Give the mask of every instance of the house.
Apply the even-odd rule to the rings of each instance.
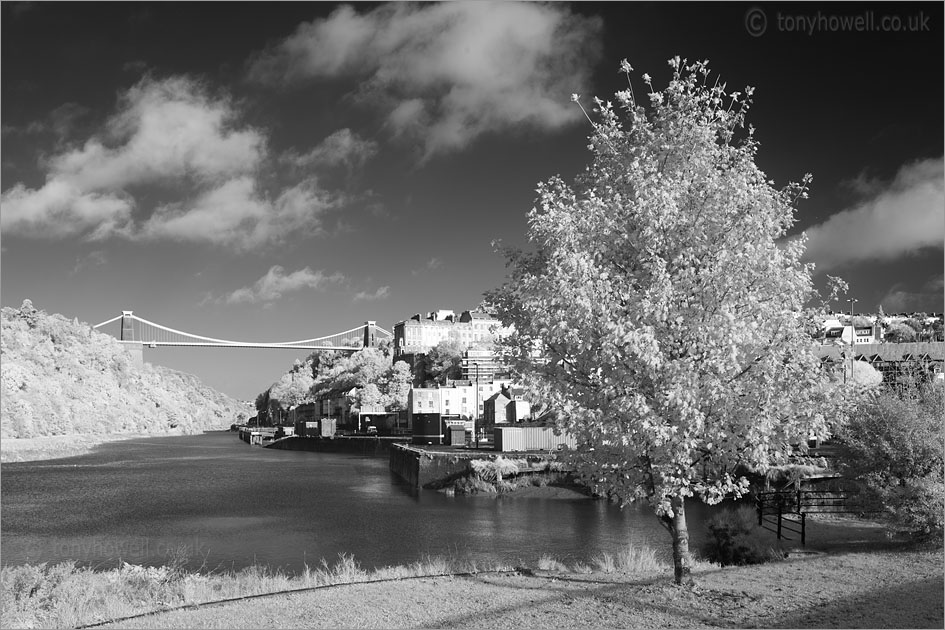
[[[854,345],[854,360],[866,361],[882,374],[884,383],[896,383],[902,378],[912,376],[923,378],[943,378],[937,375],[945,373],[945,342],[914,342],[910,343],[879,343]],[[817,353],[822,362],[829,364],[844,361],[844,350],[849,351],[849,345],[822,345],[817,348]]]
[[[412,427],[414,414],[424,414],[439,413],[442,418],[460,420],[466,422],[468,428],[472,431],[475,420],[483,418],[486,401],[511,382],[508,380],[496,379],[489,381],[451,381],[448,385],[422,388],[412,388],[408,395],[408,427]]]

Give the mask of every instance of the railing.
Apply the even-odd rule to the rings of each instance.
[[[776,534],[779,540],[793,540],[787,533],[799,535],[801,544],[806,544],[806,518],[809,513],[831,514],[854,513],[854,510],[848,509],[847,500],[855,493],[848,491],[829,491],[791,490],[783,491],[757,492],[754,497],[759,526]]]

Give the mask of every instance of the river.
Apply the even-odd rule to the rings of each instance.
[[[604,501],[582,498],[447,496],[441,492],[413,489],[389,471],[387,457],[274,450],[248,445],[231,432],[213,432],[195,436],[148,438],[103,444],[89,454],[56,460],[3,464],[0,477],[2,496],[0,555],[3,565],[74,560],[85,566],[108,568],[124,563],[162,565],[183,554],[189,568],[205,570],[238,569],[258,563],[293,574],[324,559],[332,565],[340,553],[352,554],[364,568],[406,564],[430,555],[532,564],[545,553],[565,562],[588,561],[600,552],[617,552],[629,543],[652,546],[668,559],[671,539],[645,504],[621,509]],[[702,539],[703,505],[687,508],[694,549]]]

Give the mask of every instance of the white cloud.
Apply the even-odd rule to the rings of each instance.
[[[37,190],[28,189],[21,184],[17,184],[0,195],[0,229],[5,233],[41,238],[64,238],[84,233],[86,240],[100,240],[114,234],[128,232],[134,202],[131,197],[121,192],[102,192],[86,191],[75,185],[59,179],[54,178]]]
[[[314,271],[308,267],[286,274],[283,266],[275,265],[270,268],[268,272],[251,286],[242,287],[226,296],[225,301],[229,303],[242,303],[271,302],[279,299],[286,293],[297,292],[305,289],[316,290],[324,289],[329,284],[343,282],[344,276],[339,273],[327,275],[321,271]]]
[[[201,84],[185,77],[173,77],[161,81],[145,78],[126,92],[121,98],[118,112],[107,121],[102,136],[91,138],[81,147],[54,157],[49,162],[55,176],[87,190],[124,188],[131,185],[189,178],[202,182],[211,182],[254,171],[265,154],[265,140],[261,133],[251,128],[234,129],[238,112],[227,98],[213,98]]]
[[[853,207],[837,213],[821,224],[806,230],[808,240],[806,258],[816,263],[819,272],[868,260],[890,260],[930,247],[942,248],[945,240],[945,165],[942,158],[924,160],[903,166],[892,181],[885,185],[859,178],[855,183],[857,189],[871,192],[870,196]]]
[[[321,220],[325,211],[339,203],[339,199],[318,188],[314,180],[308,180],[285,190],[274,200],[257,190],[257,183],[252,177],[244,176],[224,182],[217,187],[205,192],[190,202],[167,205],[158,208],[149,219],[141,225],[137,238],[155,240],[168,239],[178,241],[203,242],[232,246],[240,250],[249,250],[267,243],[279,242],[289,235],[303,233],[310,235],[321,233]]]
[[[356,301],[374,301],[384,299],[388,297],[390,293],[390,286],[382,286],[372,293],[363,291],[357,293],[352,300]]]
[[[378,146],[376,142],[362,138],[346,127],[331,134],[315,147],[306,153],[289,152],[283,157],[286,161],[299,168],[304,168],[312,166],[332,166],[341,165],[350,170],[359,167],[376,154]]]
[[[250,77],[263,83],[291,83],[312,79],[348,76],[359,80],[358,100],[385,108],[388,126],[395,135],[405,135],[422,142],[427,157],[435,153],[461,149],[484,132],[524,128],[554,129],[581,119],[581,112],[569,102],[568,94],[589,90],[591,69],[600,57],[601,19],[575,15],[565,4],[457,2],[419,5],[403,3],[389,3],[362,14],[345,4],[328,17],[301,24],[294,34],[256,57],[250,67]]]
[[[321,187],[314,176],[272,192],[263,188],[261,173],[269,163],[265,136],[260,130],[239,125],[239,111],[229,97],[212,95],[202,84],[183,76],[160,80],[145,78],[120,97],[118,109],[105,123],[103,129],[79,146],[52,156],[45,161],[48,171],[46,184],[35,190],[18,183],[3,193],[0,226],[6,234],[45,238],[79,237],[93,241],[118,236],[133,240],[166,240],[209,243],[244,250],[283,240],[291,234],[319,234],[324,212],[345,200]],[[372,154],[373,144],[343,129],[325,140],[311,155],[298,158],[312,165],[317,161],[343,160],[353,168]],[[141,186],[156,185],[175,190],[178,200],[161,202],[156,208],[141,208],[135,197]],[[72,105],[66,113],[79,111]]]

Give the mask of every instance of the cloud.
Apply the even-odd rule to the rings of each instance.
[[[941,158],[926,159],[903,166],[891,182],[884,185],[858,177],[853,187],[870,195],[853,207],[833,215],[825,222],[807,230],[808,243],[805,257],[817,264],[818,272],[858,263],[867,260],[891,260],[931,247],[942,248],[945,237],[945,164]]]
[[[434,271],[442,266],[442,261],[434,256],[426,262],[424,266],[419,269],[412,270],[411,273],[414,277],[426,271]]]
[[[576,15],[564,4],[459,2],[434,4],[389,3],[360,14],[346,4],[326,18],[301,24],[292,35],[254,57],[249,67],[249,78],[261,83],[286,85],[318,79],[345,77],[358,80],[357,102],[379,107],[385,112],[387,128],[395,135],[412,139],[424,145],[425,157],[462,148],[484,133],[527,128],[556,129],[581,119],[581,112],[568,101],[569,94],[589,90],[591,71],[601,54],[602,19]]]
[[[287,235],[303,233],[313,235],[322,233],[321,219],[325,211],[341,203],[341,199],[318,188],[314,180],[308,180],[285,190],[273,200],[258,190],[257,183],[253,177],[245,176],[226,181],[188,202],[160,206],[140,227],[136,238],[148,240],[171,240],[185,242],[203,242],[232,246],[241,251],[246,251],[269,243],[282,241]]]
[[[881,305],[886,313],[910,312],[942,312],[943,300],[943,289],[945,289],[945,283],[942,276],[934,276],[916,291],[905,290],[903,283],[896,283],[880,301],[879,305]]]
[[[355,301],[374,301],[384,299],[388,297],[390,293],[390,286],[382,286],[372,293],[361,291],[356,294],[353,299]]]
[[[19,235],[32,237],[57,239],[83,234],[88,241],[100,240],[119,233],[126,233],[129,229],[134,203],[130,196],[120,193],[109,193],[87,192],[79,187],[62,180],[54,178],[38,190],[28,189],[21,184],[17,184],[0,195],[0,229],[7,235]]]
[[[48,171],[45,185],[33,190],[20,183],[3,192],[0,225],[5,234],[54,239],[72,237],[96,241],[116,236],[132,240],[167,240],[208,243],[248,250],[266,243],[280,242],[291,234],[321,234],[323,213],[347,200],[320,187],[318,179],[310,174],[273,191],[262,186],[264,171],[272,165],[263,131],[240,124],[240,113],[230,97],[212,94],[204,84],[184,76],[157,80],[147,76],[121,96],[116,112],[107,119],[101,130],[81,144],[48,157],[44,163]],[[342,129],[320,148],[321,160],[344,159],[355,165],[371,152],[371,144]],[[54,127],[65,134],[74,120],[86,111],[69,103],[53,112]],[[146,209],[138,203],[143,187],[172,191],[177,199],[158,201]]]
[[[265,137],[256,129],[235,127],[238,114],[232,102],[225,97],[214,98],[202,84],[186,77],[174,77],[159,81],[147,77],[122,95],[118,112],[107,121],[102,136],[89,139],[82,147],[57,155],[49,161],[51,170],[57,177],[86,189],[121,188],[133,185],[173,180],[189,179],[199,183],[211,182],[254,171],[265,155]]]
[[[313,166],[343,166],[350,171],[361,166],[377,153],[377,143],[371,140],[363,139],[346,127],[331,134],[315,147],[306,153],[288,152],[283,156],[284,160],[298,168],[307,168]]]
[[[225,301],[229,303],[246,303],[271,302],[279,299],[286,293],[297,292],[305,289],[316,290],[324,289],[329,284],[343,282],[344,276],[338,273],[327,275],[321,271],[314,271],[308,267],[286,274],[283,266],[275,265],[270,268],[268,272],[251,286],[242,287],[226,296]]]
[[[77,257],[75,266],[69,275],[74,275],[86,268],[92,266],[100,266],[106,264],[107,260],[107,257],[105,252],[101,250],[95,250],[83,257]]]

